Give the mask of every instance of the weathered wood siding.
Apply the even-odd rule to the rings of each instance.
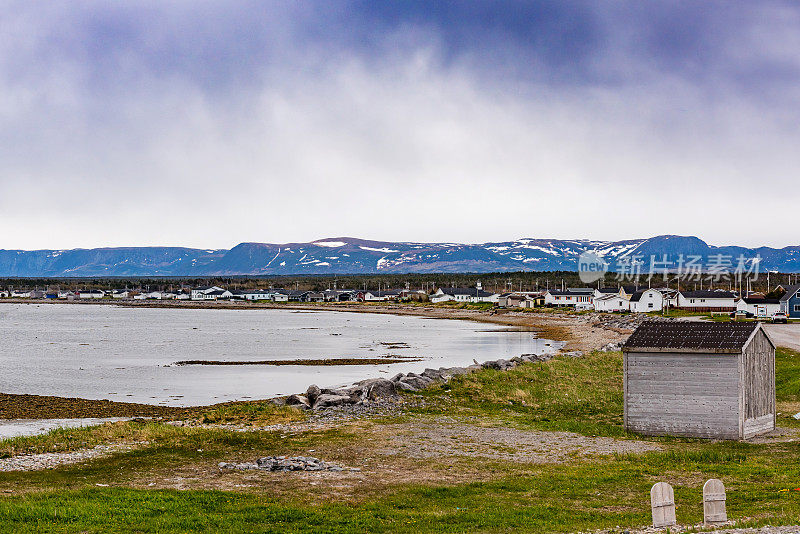
[[[625,354],[625,425],[628,430],[649,435],[676,435],[694,437],[736,439],[740,437],[740,411],[739,376],[740,354],[705,354],[629,352]]]
[[[775,350],[762,329],[756,333],[751,342],[743,351],[742,360],[742,434],[745,439],[773,430],[775,426]]]

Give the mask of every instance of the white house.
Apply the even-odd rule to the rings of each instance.
[[[111,295],[113,299],[125,299],[129,298],[130,291],[126,289],[122,290],[118,289],[112,291]]]
[[[490,302],[497,303],[501,295],[484,291],[480,282],[478,282],[475,288],[439,288],[430,298],[431,302],[439,302],[450,301],[476,303],[483,302]]]
[[[780,300],[778,299],[752,298],[746,297],[738,300],[736,307],[737,311],[750,314],[757,318],[770,318],[780,310]]]
[[[545,305],[548,306],[564,307],[568,306],[575,307],[587,305],[592,305],[593,301],[593,293],[580,292],[576,292],[569,290],[564,291],[558,290],[548,290],[545,294]]]
[[[395,300],[399,298],[400,292],[399,290],[390,290],[386,291],[376,290],[369,290],[364,292],[364,301],[386,301]]]
[[[648,289],[644,290],[638,291],[631,296],[630,303],[630,312],[642,313],[658,311],[662,310],[664,306],[664,297],[660,290],[654,289]]]
[[[593,298],[598,299],[607,296],[615,295],[620,296],[620,288],[603,287],[605,288],[597,288],[593,290]]]
[[[734,292],[726,291],[718,291],[704,290],[702,291],[680,291],[677,297],[677,307],[683,309],[693,311],[709,311],[728,312],[735,311],[737,297]]]
[[[105,292],[101,290],[79,290],[79,299],[101,299],[105,296]]]
[[[30,298],[31,292],[28,290],[11,290],[10,296],[13,298]]]
[[[221,291],[219,292],[226,291],[222,288],[217,286],[205,286],[201,287],[195,288],[191,290],[191,300],[216,300],[216,296],[210,296],[211,293]]]
[[[608,312],[625,312],[630,310],[630,302],[616,292],[613,294],[608,294],[593,298],[594,309],[597,311]]]
[[[289,298],[288,294],[284,292],[279,291],[275,291],[271,293],[271,297],[270,297],[273,302],[288,302]]]
[[[0,290],[0,298],[9,298],[10,296],[10,292],[7,290]]]
[[[250,289],[246,290],[241,290],[232,292],[234,298],[242,300],[255,301],[271,300],[273,292],[265,290],[257,289]]]

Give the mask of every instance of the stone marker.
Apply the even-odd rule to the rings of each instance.
[[[672,486],[664,482],[658,482],[651,489],[651,501],[653,524],[654,527],[663,527],[675,525],[676,521],[674,494]]]
[[[707,524],[715,524],[727,522],[726,503],[726,493],[722,481],[715,479],[710,479],[703,485],[704,522]]]

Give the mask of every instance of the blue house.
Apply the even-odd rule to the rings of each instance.
[[[800,284],[796,285],[787,286],[785,295],[780,300],[780,309],[792,318],[800,318]]]

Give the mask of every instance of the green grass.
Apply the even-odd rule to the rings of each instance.
[[[285,491],[271,478],[260,487],[235,491],[182,491],[141,489],[142,481],[172,475],[192,465],[212,470],[219,460],[243,460],[263,454],[295,454],[316,448],[325,459],[347,461],[347,454],[374,456],[358,429],[289,434],[180,428],[154,423],[120,423],[97,429],[58,431],[43,437],[17,439],[0,444],[0,452],[42,451],[71,445],[130,439],[145,442],[144,448],[81,465],[31,473],[0,473],[0,491],[14,491],[12,495],[0,493],[0,530],[4,532],[315,532],[338,533],[385,532],[569,532],[649,524],[649,488],[664,479],[674,485],[679,523],[692,524],[702,521],[701,491],[704,480],[721,477],[728,489],[728,516],[750,525],[800,524],[800,454],[800,442],[757,444],[681,439],[652,439],[661,451],[574,459],[564,464],[531,464],[472,459],[439,466],[430,461],[431,475],[419,483],[376,484],[385,469],[400,469],[384,456],[365,476],[354,496],[342,499],[300,481]],[[621,357],[620,353],[596,353],[577,359],[561,357],[541,365],[525,365],[508,372],[481,371],[422,394],[428,407],[407,413],[406,420],[444,415],[489,424],[501,422],[523,428],[570,430],[581,434],[633,438],[622,430]],[[782,349],[777,354],[777,395],[780,406],[800,402],[800,353]],[[437,480],[436,469],[479,469],[486,475],[484,480],[449,484]],[[258,420],[275,416],[247,406],[213,417]],[[425,465],[405,466],[410,472]]]
[[[776,397],[778,401],[795,402],[800,402],[800,353],[789,349],[779,348],[776,352]]]
[[[561,430],[577,432],[587,435],[625,436],[622,424],[623,399],[622,392],[622,353],[597,353],[579,358],[558,357],[543,365],[524,365],[509,371],[488,370],[455,378],[448,384],[431,389],[424,395],[436,397],[447,391],[450,401],[439,404],[433,404],[429,411],[442,413],[458,411],[489,417],[501,414],[521,425],[547,430]]]

